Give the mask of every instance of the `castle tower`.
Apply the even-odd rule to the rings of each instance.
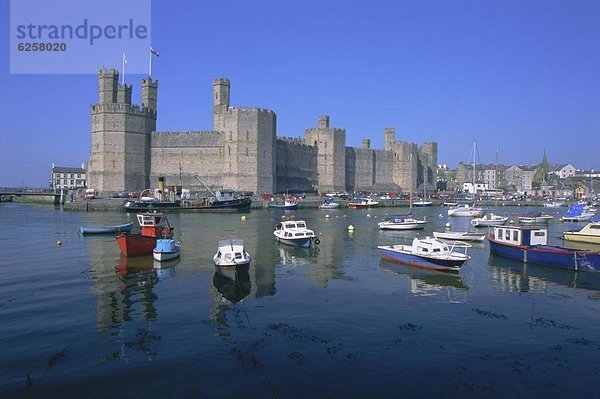
[[[111,69],[101,68],[98,74],[98,104],[111,103],[117,103],[118,82],[119,74],[117,70],[112,68]]]
[[[122,191],[140,191],[149,187],[150,155],[150,133],[156,129],[156,110],[131,104],[132,86],[118,85],[118,72],[113,69],[107,70],[103,67],[98,74],[98,87],[99,103],[91,106],[92,130],[92,142],[88,164],[87,186],[95,189],[102,193],[106,193]]]
[[[423,176],[420,176],[421,180],[427,184],[427,191],[431,192],[437,190],[437,164],[438,146],[436,142],[425,142],[419,149],[419,155],[423,158],[421,162],[423,166]]]
[[[157,98],[158,84],[158,80],[152,81],[151,76],[146,78],[142,79],[142,87],[141,96],[142,106],[156,111],[157,109]]]
[[[384,129],[384,149],[388,151],[393,151],[393,147],[395,140],[395,128],[391,127],[389,127]]]
[[[370,139],[363,139],[362,142],[362,148],[365,149],[370,149]]]
[[[224,128],[224,119],[230,104],[230,80],[223,78],[217,78],[213,80],[213,130],[218,131],[222,131]]]
[[[318,127],[305,130],[305,142],[309,145],[313,145],[317,147],[317,156],[318,190],[323,192],[330,191],[345,191],[346,185],[346,152],[345,129],[338,129],[333,127],[329,127],[329,116],[325,115],[320,115],[318,121]]]

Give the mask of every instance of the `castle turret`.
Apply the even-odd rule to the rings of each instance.
[[[223,78],[217,78],[213,80],[213,130],[218,131],[224,131],[226,128],[226,116],[230,103],[230,80]]]
[[[329,128],[329,116],[327,115],[320,115],[318,118],[318,129],[325,129]]]
[[[395,141],[395,128],[391,127],[387,127],[384,131],[384,149],[388,151],[393,151],[393,145]]]
[[[362,148],[365,149],[369,149],[370,147],[370,139],[363,139],[362,142]]]
[[[99,70],[98,77],[98,104],[109,103],[117,103],[118,82],[119,74],[117,70],[112,68],[111,69],[107,69],[103,67]]]
[[[146,78],[142,79],[142,88],[141,95],[142,107],[146,107],[152,110],[157,110],[157,100],[158,80],[152,81],[151,76]]]
[[[117,103],[124,104],[131,104],[132,92],[132,86],[130,85],[128,86],[125,84],[121,85],[118,85],[117,96]]]

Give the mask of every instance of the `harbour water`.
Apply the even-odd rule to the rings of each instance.
[[[107,398],[123,397],[220,398],[242,395],[248,398],[394,398],[399,397],[552,398],[596,395],[600,370],[600,275],[556,270],[490,256],[487,242],[470,247],[471,258],[458,274],[436,273],[381,262],[376,246],[386,244],[411,242],[413,237],[427,235],[450,222],[455,230],[470,229],[469,218],[447,218],[445,208],[423,208],[430,222],[424,231],[379,231],[376,224],[387,213],[398,212],[391,207],[368,210],[251,210],[242,222],[241,214],[173,213],[168,217],[182,246],[181,258],[160,268],[151,257],[123,259],[113,236],[79,236],[79,226],[121,224],[136,217],[122,212],[65,212],[49,206],[0,204],[2,254],[0,268],[0,397],[47,398],[82,397]],[[253,259],[248,275],[224,277],[216,274],[212,261],[219,238],[242,238]],[[272,232],[281,215],[302,219],[321,236],[318,250],[286,247],[274,241]],[[549,227],[552,244],[561,244],[560,233],[583,225],[557,222],[559,214]],[[507,207],[498,212],[512,214],[525,208]],[[357,228],[352,234],[346,228],[351,224]]]

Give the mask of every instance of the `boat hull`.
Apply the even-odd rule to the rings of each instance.
[[[133,221],[129,223],[115,226],[88,227],[83,227],[85,226],[80,227],[80,232],[82,235],[93,234],[110,234],[115,233],[126,232],[131,230],[133,225]]]
[[[295,204],[288,205],[280,204],[268,204],[268,208],[279,209],[289,210],[293,209],[297,209],[298,205],[297,203]]]
[[[563,235],[563,239],[567,241],[571,241],[578,242],[594,244],[600,245],[600,236],[596,235],[580,234],[582,233],[574,232],[564,232]]]
[[[280,243],[292,246],[308,248],[312,246],[312,243],[314,239],[314,237],[291,238],[283,238],[276,236],[275,236],[277,241],[281,242]]]
[[[240,260],[236,262],[237,261],[226,261],[222,259],[220,259],[215,255],[213,258],[213,262],[216,267],[236,267],[249,265],[251,262],[251,256],[246,259]]]
[[[153,254],[153,251],[156,246],[156,244],[158,237],[154,237],[130,234],[123,234],[117,237],[117,242],[121,251],[124,256],[129,257],[147,255]]]
[[[155,202],[127,201],[122,207],[127,211],[149,211],[158,210],[187,211],[236,211],[250,208],[252,201],[248,198],[237,199],[224,201],[217,201],[210,203],[204,203],[196,204],[192,202],[188,204],[180,202]]]
[[[434,232],[433,234],[435,238],[444,240],[465,241],[476,241],[480,242],[484,240],[486,235],[485,233],[460,233],[454,232],[448,233]]]
[[[379,224],[379,228],[383,230],[420,230],[424,229],[428,222],[422,222],[400,223],[387,223],[383,222]]]
[[[490,236],[490,250],[493,254],[527,263],[533,263],[570,270],[589,271],[597,272],[600,271],[600,252],[585,251],[581,251],[555,246],[518,246],[508,245],[497,242]]]
[[[320,209],[338,209],[340,208],[340,204],[339,203],[336,203],[332,204],[324,204],[320,205]]]
[[[153,256],[155,260],[162,262],[162,261],[166,261],[174,259],[180,256],[180,248],[176,249],[178,250],[166,252],[168,251],[153,251]]]
[[[388,260],[409,265],[433,270],[450,271],[459,271],[465,260],[433,260],[420,257],[413,255],[400,253],[396,251],[388,250],[379,247],[381,257]]]

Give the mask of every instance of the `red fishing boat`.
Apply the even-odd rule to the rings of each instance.
[[[153,213],[143,213],[136,215],[140,226],[140,234],[124,233],[116,238],[122,254],[128,257],[146,255],[151,255],[158,239],[163,238],[169,238],[173,236],[173,229],[169,224],[167,217],[161,213],[151,212]]]

